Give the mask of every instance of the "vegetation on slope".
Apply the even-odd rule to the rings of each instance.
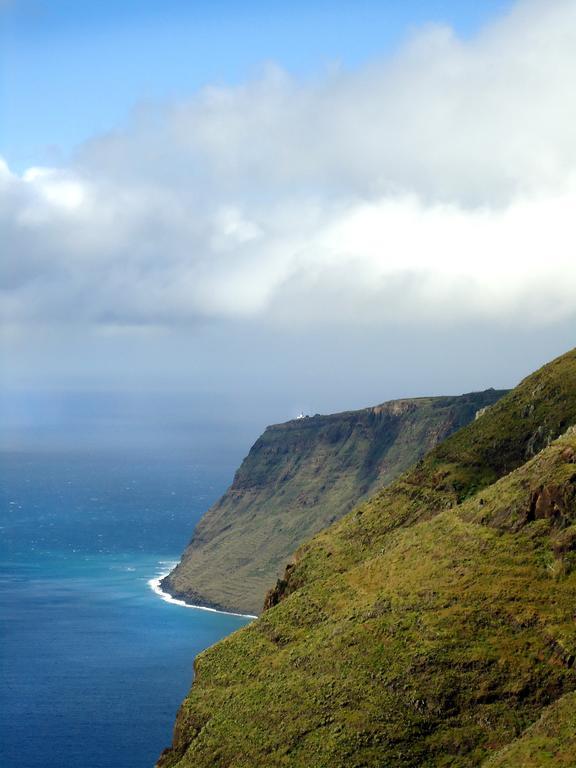
[[[481,490],[521,465],[550,443],[576,421],[576,351],[571,351],[535,372],[488,410],[485,415],[462,429],[442,443],[413,468],[392,485],[377,493],[340,521],[317,536],[296,553],[296,567],[290,566],[290,584],[280,584],[283,594],[313,579],[350,566],[386,540],[390,531],[433,515],[446,508],[452,507]]]
[[[173,747],[161,756],[161,768],[192,766],[328,768],[480,766],[493,755],[494,766],[524,765],[506,761],[506,744],[523,756],[541,736],[535,723],[549,705],[576,690],[576,627],[573,598],[576,585],[576,432],[566,429],[576,421],[576,352],[572,352],[533,375],[479,419],[443,444],[389,488],[356,509],[299,551],[296,561],[269,601],[278,603],[255,622],[197,657],[194,687],[178,714]],[[560,707],[552,748],[556,753],[567,733]]]
[[[279,575],[288,559],[299,545],[349,511],[362,499],[389,483],[450,434],[472,420],[478,411],[496,402],[505,392],[488,391],[454,397],[424,398],[396,401],[358,411],[300,419],[268,428],[255,444],[239,469],[229,490],[201,520],[180,564],[162,584],[168,591],[189,601],[235,611],[257,613],[261,610],[266,592]]]
[[[576,763],[576,694],[572,693],[563,697],[546,709],[538,721],[532,726],[518,739],[483,764],[483,768],[573,768]]]

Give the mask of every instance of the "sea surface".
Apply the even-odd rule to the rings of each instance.
[[[5,768],[151,768],[163,748],[169,744],[176,711],[191,684],[194,655],[248,622],[247,618],[188,608],[166,602],[153,592],[149,582],[173,565],[190,537],[195,522],[231,481],[231,467],[206,467],[179,457],[55,453],[0,453],[0,767]]]

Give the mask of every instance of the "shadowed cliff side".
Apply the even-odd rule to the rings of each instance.
[[[358,502],[389,483],[450,434],[472,420],[478,412],[496,402],[505,392],[489,390],[460,396],[398,400],[358,411],[299,419],[268,428],[255,444],[237,472],[232,486],[201,520],[181,562],[162,583],[165,590],[190,602],[228,610],[255,614],[260,612],[266,592],[276,579],[290,556],[300,544],[347,513]]]
[[[299,550],[273,606],[262,617],[197,657],[193,689],[178,713],[173,745],[159,760],[161,768],[260,768],[322,766],[326,768],[469,768],[482,765],[521,765],[513,760],[539,750],[553,751],[557,766],[572,765],[570,722],[572,698],[562,698],[576,691],[574,597],[576,586],[576,431],[576,355],[574,350],[531,376],[476,421],[447,440],[415,467]]]

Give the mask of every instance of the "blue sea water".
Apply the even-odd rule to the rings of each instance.
[[[198,467],[180,457],[85,455],[20,453],[0,455],[0,644],[2,683],[0,689],[0,767],[5,768],[151,768],[162,749],[169,744],[176,710],[191,684],[193,658],[198,652],[247,623],[245,618],[182,607],[165,602],[151,591],[148,581],[167,569],[185,547],[196,521],[230,482],[230,467]]]

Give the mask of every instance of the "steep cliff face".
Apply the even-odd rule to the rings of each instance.
[[[473,766],[576,765],[571,725],[576,676],[576,625],[573,612],[576,589],[576,428],[576,354],[575,350],[532,375],[478,419],[442,443],[411,470],[300,548],[270,608],[256,621],[197,657],[195,682],[178,715],[173,746],[159,759],[161,768],[265,767],[388,768],[469,768]]]
[[[229,490],[201,520],[179,566],[163,581],[164,589],[189,601],[234,611],[256,614],[262,609],[265,594],[291,555],[300,544],[347,513],[359,501],[390,482],[451,433],[472,420],[477,412],[495,403],[505,392],[489,390],[460,396],[399,400],[358,411],[300,419],[268,428],[255,444],[239,469]]]

